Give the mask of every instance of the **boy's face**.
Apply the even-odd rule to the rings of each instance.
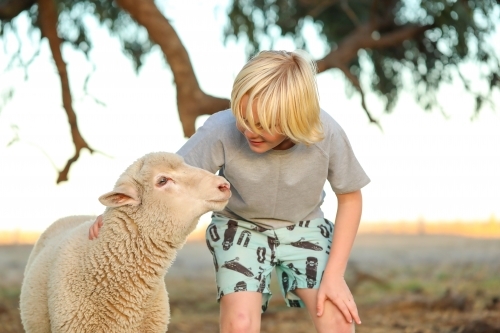
[[[269,133],[265,130],[261,130],[255,133],[248,129],[247,129],[238,123],[236,125],[238,129],[246,138],[251,150],[257,153],[263,153],[272,149],[279,150],[285,150],[290,148],[295,145],[289,138],[284,135],[276,133]],[[257,111],[257,101],[254,99],[252,107],[254,121],[256,129],[261,129],[260,123]],[[241,104],[243,118],[247,119],[246,117],[248,98],[247,94],[241,98]]]

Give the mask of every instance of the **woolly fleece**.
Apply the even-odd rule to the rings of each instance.
[[[96,218],[92,216],[70,216],[56,221],[40,236],[29,258],[21,291],[20,304],[21,318],[25,329],[28,333],[63,332],[166,332],[169,319],[169,306],[164,276],[175,258],[176,253],[183,245],[188,235],[195,227],[200,216],[209,211],[223,209],[231,195],[227,181],[223,178],[185,164],[180,156],[169,153],[151,153],[137,160],[120,176],[113,191],[103,195],[98,199],[107,207],[103,215],[103,225],[96,240],[88,240],[89,229]]]

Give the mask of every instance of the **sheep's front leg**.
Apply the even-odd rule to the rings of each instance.
[[[142,332],[155,333],[159,332],[163,333],[166,332],[170,317],[170,313],[168,295],[166,291],[165,284],[163,278],[162,281],[159,285],[157,289],[153,294],[152,298],[147,307],[145,311],[144,319],[139,331]]]

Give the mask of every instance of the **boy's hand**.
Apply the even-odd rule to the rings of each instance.
[[[331,301],[341,312],[349,323],[355,322],[361,325],[361,321],[359,317],[357,307],[354,301],[354,299],[343,277],[341,276],[327,276],[326,272],[318,291],[317,300],[317,315],[321,316],[323,313],[325,301]]]
[[[98,237],[98,235],[99,231],[103,224],[102,215],[98,215],[94,223],[92,225],[89,230],[89,239],[92,240]]]

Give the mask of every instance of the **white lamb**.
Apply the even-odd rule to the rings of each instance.
[[[183,246],[189,233],[193,231],[200,216],[209,211],[222,209],[231,195],[228,182],[223,178],[185,164],[180,156],[169,153],[151,153],[134,162],[119,178],[113,191],[103,195],[98,199],[107,207],[103,215],[104,223],[96,240],[88,240],[88,231],[95,218],[90,216],[73,216],[58,220],[45,231],[37,242],[29,258],[21,291],[20,306],[22,323],[27,332],[166,332],[169,319],[169,303],[164,281],[164,276],[175,258],[177,250]]]

